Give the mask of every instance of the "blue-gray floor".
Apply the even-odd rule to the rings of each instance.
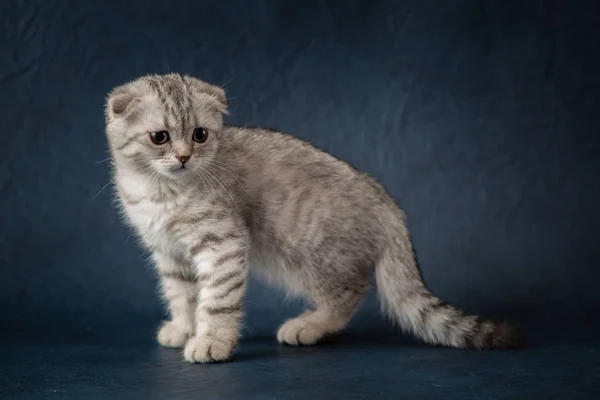
[[[62,336],[48,338],[6,339],[0,345],[0,398],[8,400],[27,399],[219,399],[434,399],[597,399],[600,394],[600,342],[584,339],[580,341],[552,339],[537,340],[528,350],[497,352],[464,351],[434,348],[414,343],[384,328],[382,333],[369,333],[362,329],[352,330],[330,343],[310,348],[293,348],[279,345],[267,332],[245,336],[233,360],[227,363],[207,365],[191,365],[183,361],[179,351],[161,348],[153,341],[153,328],[123,330],[117,334],[115,330],[93,331],[76,337]]]

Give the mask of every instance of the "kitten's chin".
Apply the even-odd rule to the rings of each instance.
[[[187,168],[172,168],[174,169],[170,169],[162,171],[161,173],[168,178],[175,180],[180,179],[189,175],[192,171],[191,169]]]

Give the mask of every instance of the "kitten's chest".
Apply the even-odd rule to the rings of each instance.
[[[164,234],[166,225],[171,217],[172,211],[170,207],[163,205],[158,205],[147,202],[142,202],[139,204],[126,206],[126,213],[131,223],[143,234]]]
[[[165,252],[170,251],[176,247],[181,247],[181,240],[180,235],[175,235],[171,227],[175,221],[183,217],[181,214],[185,211],[181,205],[178,198],[159,198],[150,193],[139,190],[136,193],[131,190],[127,191],[121,188],[120,193],[120,197],[125,213],[126,218],[130,226],[132,226],[143,240],[147,247]]]
[[[143,201],[138,204],[126,206],[126,213],[129,221],[142,237],[148,246],[153,247],[172,247],[178,239],[169,229],[170,222],[179,217],[175,207],[168,204],[157,204],[147,201]]]

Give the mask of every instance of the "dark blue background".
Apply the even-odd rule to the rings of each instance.
[[[20,343],[24,334],[52,342],[83,333],[96,345],[133,336],[154,350],[153,331],[162,314],[153,276],[133,236],[123,226],[112,203],[109,174],[103,127],[103,107],[106,94],[115,86],[147,73],[186,72],[225,88],[232,102],[229,122],[274,127],[309,140],[380,179],[406,210],[424,275],[433,292],[471,311],[523,322],[533,343],[558,334],[565,342],[597,337],[596,317],[600,303],[600,210],[600,7],[596,1],[477,1],[473,0],[367,1],[164,1],[3,1],[0,5],[0,123],[3,139],[0,155],[0,331]],[[248,337],[264,337],[266,349],[276,348],[272,334],[280,322],[301,309],[298,303],[282,303],[282,295],[254,282],[248,297]],[[369,341],[374,329],[387,338],[396,336],[381,317],[373,295],[351,326],[348,346]],[[304,351],[306,358],[319,356],[317,348]],[[176,353],[171,363],[181,364]]]

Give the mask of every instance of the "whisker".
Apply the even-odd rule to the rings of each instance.
[[[215,189],[210,180],[206,181],[203,176],[200,170],[196,170],[195,172],[196,172],[209,192],[209,196],[215,196]]]
[[[204,179],[204,178],[200,172],[201,171],[195,170],[194,171],[199,177],[202,181],[204,186],[208,186],[205,180]]]
[[[154,183],[158,182],[160,186],[160,177],[161,179],[160,173],[158,170],[154,169],[152,169],[153,173],[152,175],[152,179],[150,184],[151,188],[154,184]],[[159,186],[158,190],[160,191],[160,187]]]
[[[115,182],[111,179],[108,183],[101,188],[92,198],[93,201],[106,187],[107,187],[113,183]]]
[[[217,182],[223,189],[228,195],[232,201],[234,206],[238,212],[239,214],[239,210],[232,194],[231,191],[226,188],[226,186],[213,175],[212,175],[208,169],[204,169],[205,172],[215,180],[217,181]]]
[[[213,159],[214,160],[210,160],[209,163],[211,163],[215,165],[218,165],[223,167],[227,167],[229,170],[229,165],[218,161]]]
[[[112,159],[111,158],[110,156],[108,157],[107,158],[103,160],[91,162],[94,164],[100,164],[108,161]]]
[[[235,73],[229,80],[220,86],[221,89],[225,89],[226,85],[227,85],[233,81],[236,77]]]
[[[223,171],[223,172],[227,172],[232,178],[239,182],[241,179],[241,177],[237,174],[231,170],[216,163],[211,161],[212,162],[208,162],[208,165],[214,167],[215,167]],[[217,171],[212,171],[215,172]]]
[[[203,103],[200,110],[200,113],[202,113],[208,109],[209,101],[209,99],[212,99],[212,96],[204,99]]]

